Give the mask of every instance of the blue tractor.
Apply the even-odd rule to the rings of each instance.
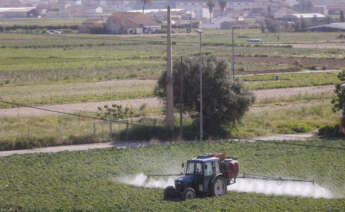
[[[239,170],[239,166],[238,161],[234,158],[225,158],[225,153],[216,153],[218,154],[202,155],[194,159],[188,160],[185,168],[182,163],[182,167],[186,169],[184,175],[179,177],[175,181],[175,187],[169,185],[164,191],[164,199],[169,200],[179,198],[183,200],[192,199],[196,197],[207,196],[220,196],[226,194],[227,190],[227,186],[236,182],[236,178],[238,174]]]

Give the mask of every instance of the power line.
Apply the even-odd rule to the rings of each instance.
[[[97,118],[99,117],[85,115],[70,113],[62,111],[58,111],[45,108],[43,108],[32,106],[27,105],[19,103],[5,101],[1,99],[0,98],[0,102],[3,103],[16,106],[30,108],[38,110],[45,111],[53,113],[61,114],[65,115],[74,116],[80,118],[80,117],[85,118],[104,121],[109,121],[114,122],[127,124],[127,121],[129,120],[114,120],[102,118]],[[145,125],[135,124],[131,124],[134,125],[138,125],[143,126]]]

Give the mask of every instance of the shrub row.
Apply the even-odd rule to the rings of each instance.
[[[12,25],[10,26],[0,26],[0,32],[11,31],[20,30],[18,29],[25,30],[50,30],[65,29],[76,30],[78,29],[78,25],[41,25]]]

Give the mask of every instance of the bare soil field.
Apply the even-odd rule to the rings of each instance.
[[[276,98],[286,97],[299,95],[300,94],[317,94],[328,93],[333,92],[334,88],[335,88],[333,84],[328,86],[319,86],[305,87],[291,88],[271,89],[262,90],[254,91],[255,94],[257,99]]]
[[[158,107],[163,104],[156,98],[144,98],[142,99],[137,99],[123,100],[113,101],[97,102],[79,103],[69,104],[51,105],[41,106],[36,108],[41,108],[42,110],[31,108],[22,107],[18,108],[10,109],[0,109],[0,117],[15,117],[26,116],[24,117],[33,116],[55,115],[59,114],[51,111],[57,111],[67,113],[91,112],[98,112],[98,107],[102,107],[105,105],[109,105],[116,104],[124,106],[128,106],[134,108],[139,108],[142,104],[146,104],[150,108]]]
[[[146,104],[150,108],[161,107],[163,104],[159,99],[155,98],[145,98],[141,99],[120,100],[116,101],[96,102],[81,103],[69,104],[53,105],[49,105],[38,107],[45,110],[39,110],[32,108],[23,108],[25,107],[10,109],[0,109],[0,117],[9,117],[32,116],[55,115],[58,113],[51,112],[46,110],[51,110],[64,112],[68,113],[89,112],[96,112],[98,107],[101,107],[105,105],[117,104],[125,106],[129,106],[135,108],[139,108],[142,104]],[[328,93],[333,92],[335,86],[331,85],[332,86],[324,86],[306,87],[294,88],[272,89],[254,91],[257,99],[274,98],[286,97],[299,95],[310,94],[317,94]]]

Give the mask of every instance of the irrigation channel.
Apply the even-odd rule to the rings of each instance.
[[[335,198],[331,191],[316,184],[312,182],[281,180],[258,179],[244,178],[239,178],[235,184],[228,186],[228,191],[236,192],[259,193],[270,195],[293,196],[307,197],[316,198]],[[165,188],[168,186],[174,185],[174,181],[176,177],[172,176],[162,177],[149,177],[142,173],[136,175],[117,178],[116,181],[122,183],[140,187],[155,188]]]

